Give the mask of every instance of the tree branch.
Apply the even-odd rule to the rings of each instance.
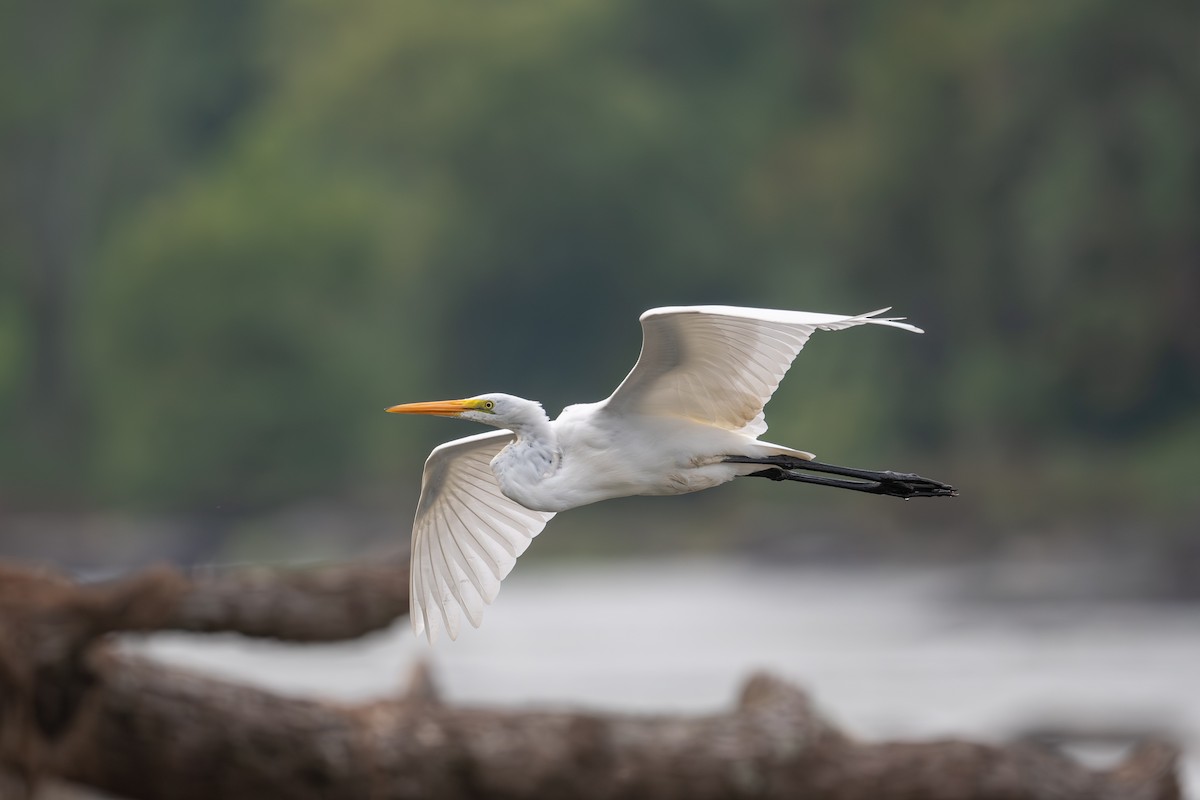
[[[374,798],[605,798],[637,796],[688,799],[818,797],[834,800],[964,800],[1083,800],[1166,800],[1179,797],[1173,746],[1148,742],[1112,771],[1092,771],[1052,751],[1028,745],[992,746],[952,740],[924,743],[862,743],[851,739],[818,714],[803,691],[769,676],[757,675],[746,684],[736,707],[723,714],[685,717],[457,707],[442,704],[426,671],[419,670],[408,695],[357,706],[298,699],[201,676],[115,651],[98,639],[108,630],[217,629],[222,625],[272,636],[336,638],[340,629],[357,633],[403,603],[389,586],[407,584],[401,567],[348,566],[298,575],[261,570],[196,580],[160,568],[102,586],[77,586],[51,573],[0,567],[0,763],[28,776],[55,775],[129,798]],[[294,625],[303,610],[342,590],[358,597],[314,627]],[[350,618],[362,607],[371,623]],[[251,586],[244,602],[232,589]],[[363,593],[360,583],[377,584]]]
[[[396,558],[375,562],[292,570],[253,567],[234,570],[211,570],[195,573],[183,588],[165,628],[197,632],[234,631],[250,636],[305,642],[326,641],[354,638],[385,627],[409,612],[408,561]]]

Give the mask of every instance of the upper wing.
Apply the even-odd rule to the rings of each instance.
[[[427,459],[412,534],[410,574],[410,616],[417,636],[424,631],[431,643],[443,622],[452,640],[458,636],[460,607],[476,628],[481,622],[484,604],[493,602],[502,582],[535,535],[539,534],[554,514],[530,510],[503,495],[489,463],[515,436],[509,431],[502,430],[462,438],[437,446]]]
[[[722,306],[659,307],[642,313],[643,345],[638,362],[607,402],[606,408],[618,412],[634,412],[684,417],[755,437],[766,431],[763,408],[793,361],[815,330],[836,330],[872,322],[920,333],[920,329],[895,319],[874,317],[888,308],[856,316]]]

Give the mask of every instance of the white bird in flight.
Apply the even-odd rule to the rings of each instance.
[[[674,495],[708,489],[745,475],[803,482],[901,497],[956,496],[955,488],[914,474],[860,470],[815,462],[813,454],[758,439],[767,429],[763,409],[811,333],[875,323],[919,333],[923,331],[896,318],[877,317],[888,309],[855,316],[723,306],[658,307],[642,313],[643,345],[637,364],[609,398],[600,402],[568,406],[552,421],[539,403],[499,392],[464,399],[395,405],[388,412],[459,417],[503,429],[466,437],[437,446],[426,461],[411,540],[410,614],[415,633],[434,640],[443,624],[453,640],[460,630],[460,609],[476,628],[520,555],[556,513],[606,499],[632,495]],[[844,476],[833,478],[804,474],[800,470]]]

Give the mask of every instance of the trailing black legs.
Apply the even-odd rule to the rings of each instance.
[[[724,460],[731,463],[760,464],[767,468],[750,474],[750,477],[762,477],[778,481],[795,481],[856,491],[904,498],[925,497],[958,496],[958,491],[952,486],[911,473],[899,473],[891,471],[873,471],[845,467],[783,455],[765,457],[729,456]],[[854,479],[848,480],[809,475],[802,472],[813,472],[831,474]]]

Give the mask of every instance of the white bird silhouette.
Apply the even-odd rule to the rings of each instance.
[[[556,420],[550,420],[539,403],[507,394],[491,393],[460,400],[403,404],[386,409],[390,412],[460,417],[504,429],[442,443],[427,458],[412,534],[410,574],[410,615],[415,632],[434,640],[442,623],[453,640],[459,632],[460,608],[476,628],[517,559],[556,513],[609,498],[633,495],[673,495],[711,488],[743,475],[804,482],[906,498],[957,495],[953,487],[912,474],[861,470],[816,462],[811,453],[757,439],[767,428],[762,410],[792,362],[813,332],[873,324],[923,332],[899,319],[879,317],[886,309],[856,316],[721,306],[653,308],[642,315],[643,345],[637,364],[609,398],[600,402],[567,406]],[[833,478],[804,474],[800,470],[844,476]]]

